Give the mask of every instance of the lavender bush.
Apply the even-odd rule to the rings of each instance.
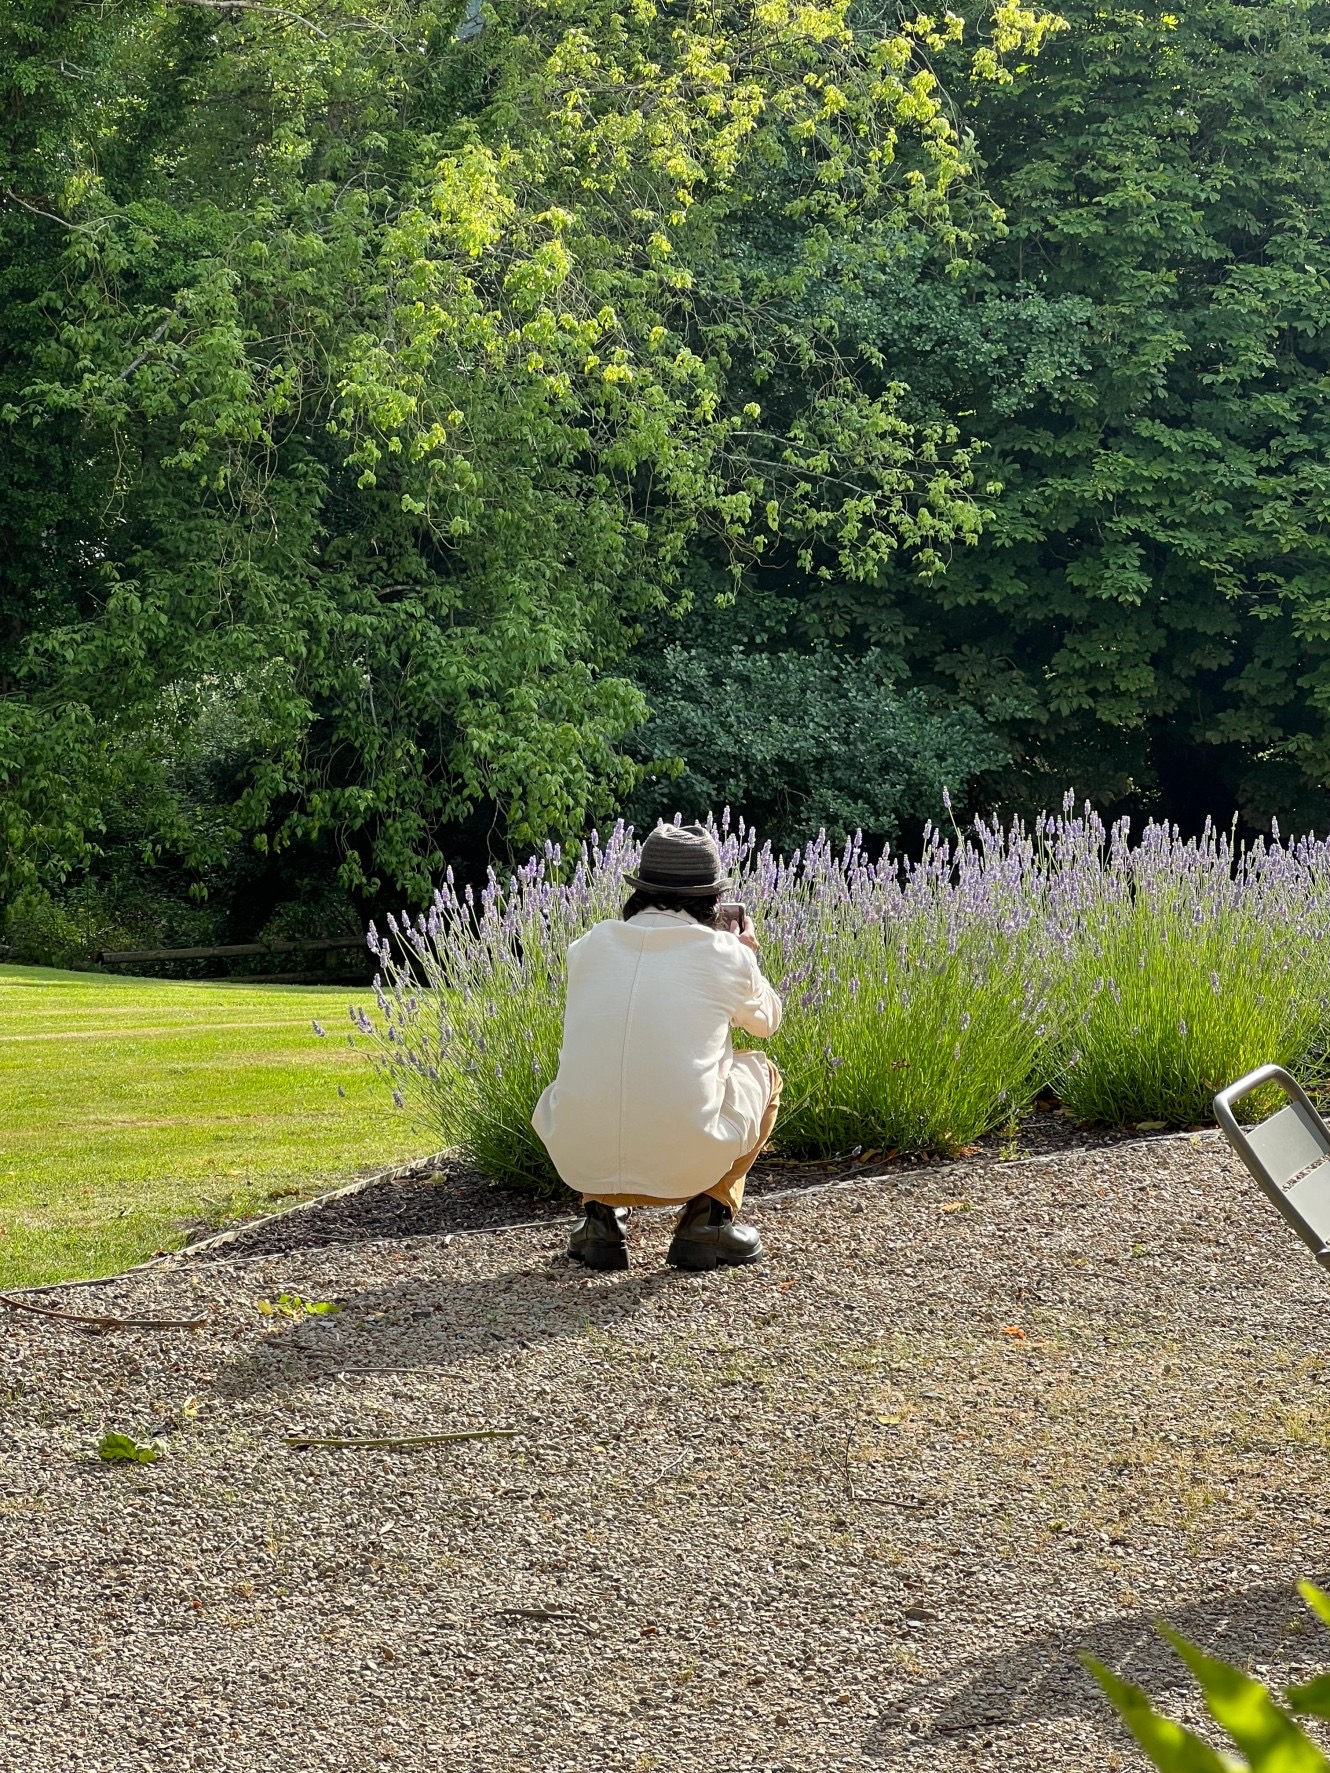
[[[984,830],[975,841],[953,843],[929,829],[921,860],[868,859],[857,839],[836,854],[822,837],[786,864],[763,849],[743,890],[754,907],[766,968],[786,999],[786,1020],[769,1048],[787,1079],[780,1120],[782,1148],[820,1156],[862,1147],[954,1151],[1025,1106],[1040,1082],[1039,1064],[1047,1032],[1039,964],[1037,902],[1028,889],[1029,846],[1020,835]]]
[[[786,999],[786,1020],[769,1048],[787,1078],[776,1140],[791,1154],[828,1155],[858,1146],[951,1152],[1004,1122],[1049,1084],[1080,1116],[1113,1124],[1150,1118],[1181,1126],[1205,1117],[1213,1090],[1264,1060],[1298,1063],[1316,1046],[1326,1021],[1330,847],[1310,840],[1238,850],[1216,831],[1186,843],[1170,828],[1149,824],[1133,847],[1125,820],[1108,831],[1094,814],[1065,805],[1061,816],[949,834],[929,828],[920,859],[870,858],[857,840],[837,852],[822,838],[785,861],[725,817],[718,832],[727,866],[737,869],[762,942],[764,967]],[[401,1105],[409,1100],[441,1142],[487,1172],[541,1191],[558,1183],[529,1119],[537,1097],[557,1066],[567,945],[594,922],[619,913],[640,847],[622,824],[567,859],[551,845],[504,883],[492,873],[478,898],[446,879],[426,916],[395,921],[371,939],[380,967],[377,1019],[352,1009]]]
[[[1286,847],[1277,838],[1242,849],[1208,824],[1199,841],[1185,841],[1169,826],[1147,825],[1138,844],[1129,846],[1126,820],[1109,832],[1089,813],[1084,818],[1041,821],[1043,873],[1049,905],[1049,974],[1063,1036],[1053,1056],[1050,1081],[1058,1097],[1085,1119],[1114,1126],[1149,1119],[1182,1126],[1207,1119],[1214,1091],[1266,1060],[1295,1065],[1318,1043],[1326,1021],[1330,847],[1307,838]],[[1254,1100],[1246,1112],[1262,1114],[1268,1105]]]
[[[370,943],[382,970],[376,984],[379,1020],[353,1006],[351,1017],[371,1040],[399,1107],[409,1101],[446,1149],[455,1149],[487,1174],[526,1185],[537,1193],[556,1189],[560,1182],[529,1122],[536,1100],[558,1067],[567,946],[595,922],[618,913],[625,897],[623,879],[640,852],[627,829],[618,825],[603,849],[595,835],[567,869],[558,846],[549,845],[502,885],[492,870],[478,899],[469,887],[458,891],[450,868],[427,916],[389,918],[387,935],[370,930]]]

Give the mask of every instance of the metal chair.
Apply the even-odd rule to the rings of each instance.
[[[1214,1114],[1223,1133],[1254,1179],[1322,1266],[1330,1268],[1330,1132],[1298,1081],[1280,1066],[1268,1063],[1220,1091],[1213,1099]],[[1235,1104],[1265,1084],[1277,1085],[1290,1100],[1283,1108],[1255,1126],[1241,1127],[1232,1112]]]

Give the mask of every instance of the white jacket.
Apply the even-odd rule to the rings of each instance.
[[[781,1021],[781,999],[764,978],[753,953],[732,934],[703,927],[684,912],[646,911],[631,919],[601,922],[570,946],[568,957],[568,989],[559,1070],[538,1103],[531,1120],[565,1183],[586,1194],[642,1194],[676,1202],[711,1188],[755,1144],[771,1091],[770,1072],[763,1054],[733,1052],[731,1027],[761,1038],[774,1033]]]

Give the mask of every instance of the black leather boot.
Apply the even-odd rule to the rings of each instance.
[[[688,1203],[677,1226],[667,1254],[667,1262],[674,1267],[696,1272],[712,1270],[719,1265],[744,1265],[760,1260],[765,1253],[758,1232],[749,1225],[735,1225],[731,1210],[713,1197],[702,1195]]]
[[[577,1221],[570,1235],[567,1251],[567,1257],[600,1272],[626,1270],[629,1265],[623,1219],[618,1211],[600,1202],[590,1201],[583,1205],[583,1217]]]

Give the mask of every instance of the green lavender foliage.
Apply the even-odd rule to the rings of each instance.
[[[370,933],[384,971],[377,992],[379,1019],[353,1005],[350,1019],[370,1039],[399,1107],[408,1100],[445,1149],[453,1149],[486,1173],[540,1194],[559,1188],[559,1179],[530,1123],[536,1099],[557,1071],[568,945],[595,922],[617,914],[626,895],[621,883],[636,854],[630,835],[619,825],[603,850],[595,836],[565,871],[561,849],[551,843],[503,887],[493,875],[478,898],[447,875],[428,916],[389,918],[385,935]]]
[[[872,858],[857,839],[837,848],[824,838],[786,860],[725,819],[717,835],[755,920],[765,971],[784,996],[785,1020],[767,1047],[787,1080],[775,1142],[791,1155],[830,1155],[861,1147],[951,1153],[1005,1122],[1049,1086],[1081,1117],[1114,1125],[1146,1119],[1183,1127],[1206,1118],[1214,1091],[1264,1061],[1305,1064],[1322,1043],[1329,1022],[1330,845],[1310,840],[1235,850],[1220,832],[1186,842],[1172,828],[1148,825],[1134,846],[1122,821],[1110,833],[1092,812],[1068,807],[1029,826],[978,825],[966,836],[929,829],[921,859]],[[623,824],[567,861],[552,844],[506,882],[493,875],[477,899],[446,880],[427,916],[392,921],[374,943],[381,968],[377,1017],[352,1011],[398,1096],[428,1118],[440,1139],[492,1174],[543,1190],[556,1180],[529,1118],[558,1061],[567,945],[598,919],[619,914],[638,847]]]
[[[1165,826],[1147,827],[1139,843],[1129,847],[1124,826],[1108,838],[1082,823],[1074,833],[1064,827],[1049,843],[1045,866],[1052,918],[1049,979],[1059,1037],[1052,1054],[1050,1081],[1058,1097],[1084,1119],[1109,1126],[1149,1119],[1184,1126],[1207,1118],[1214,1092],[1263,1062],[1295,1065],[1310,1053],[1326,1025],[1330,983],[1330,906],[1323,848],[1312,842],[1238,849],[1220,832],[1185,844]]]
[[[999,837],[996,844],[953,846],[935,837],[916,866],[889,857],[874,865],[853,841],[840,849],[821,839],[789,865],[758,855],[754,883],[766,964],[786,1000],[786,1017],[769,1047],[787,1082],[782,1101],[779,1142],[786,1151],[822,1156],[860,1146],[954,1152],[1025,1106],[1038,1086],[1046,1032],[1033,945],[1038,931],[1020,860]]]

